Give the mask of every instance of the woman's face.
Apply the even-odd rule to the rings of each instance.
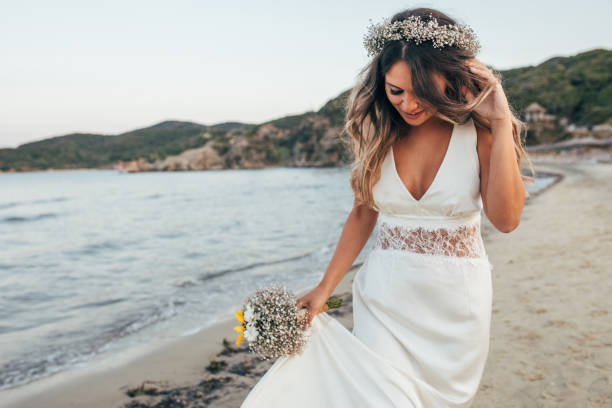
[[[434,116],[437,110],[418,100],[413,93],[410,69],[407,63],[402,60],[397,60],[391,67],[385,75],[385,84],[386,94],[390,102],[409,125],[418,126],[422,124]],[[441,74],[434,72],[433,76],[436,85],[443,93],[446,87],[446,82]]]

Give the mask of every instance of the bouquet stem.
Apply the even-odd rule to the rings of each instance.
[[[330,297],[326,303],[323,306],[321,310],[323,312],[327,311],[327,310],[340,307],[342,303],[342,298],[341,298],[337,296],[333,296],[335,297]]]

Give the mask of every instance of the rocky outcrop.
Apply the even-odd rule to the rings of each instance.
[[[217,150],[212,147],[212,143],[208,142],[205,146],[187,150],[178,155],[168,157],[163,160],[155,162],[149,165],[148,171],[176,171],[195,170],[224,169],[224,161]]]
[[[150,162],[143,159],[118,163],[113,167],[131,172],[146,171],[180,171],[240,168],[247,169],[281,166],[286,167],[298,167],[311,166],[315,167],[347,165],[350,161],[346,147],[338,136],[342,130],[342,126],[332,126],[329,117],[314,113],[302,117],[291,126],[284,127],[282,123],[274,121],[255,126],[232,129],[224,134],[207,135],[208,142],[203,146],[186,150],[179,154],[168,156],[163,159]]]

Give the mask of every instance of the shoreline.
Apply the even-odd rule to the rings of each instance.
[[[529,192],[530,196],[534,197],[540,195],[548,190],[557,184],[563,181],[565,177],[565,173],[560,172],[543,171],[536,174],[542,177],[552,177],[555,179],[551,183],[533,192]],[[525,206],[528,202],[526,199]]]
[[[246,341],[239,347],[234,347],[235,335],[233,328],[237,323],[233,314],[226,314],[218,317],[214,323],[194,333],[177,338],[149,343],[141,348],[122,351],[112,356],[96,356],[83,365],[56,373],[36,381],[0,391],[0,398],[3,402],[1,408],[50,407],[121,407],[132,399],[126,394],[131,389],[147,384],[154,384],[159,387],[166,388],[187,386],[193,383],[194,379],[205,375],[208,362],[215,359],[221,352],[243,354],[250,360],[255,356],[249,354]],[[352,277],[362,262],[352,266],[336,288],[333,295],[343,297],[343,308],[351,291]],[[331,313],[346,315],[352,321],[352,313],[335,310]],[[296,293],[298,297],[306,293],[310,288]],[[223,345],[223,338],[228,339],[229,347]],[[260,361],[261,364],[271,365],[272,361]]]
[[[612,163],[610,148],[612,144],[612,137],[600,139],[596,138],[587,140],[583,138],[576,138],[552,144],[542,144],[525,147],[534,164],[539,163],[559,164],[576,163]],[[193,170],[178,169],[174,170],[131,170],[125,163],[134,162],[145,159],[140,158],[129,161],[110,163],[102,166],[96,167],[55,168],[19,170],[14,169],[0,170],[0,174],[53,173],[53,172],[76,171],[113,170],[124,173],[171,172],[221,170],[251,170],[288,167],[307,168],[345,167],[349,165],[339,166],[284,166],[268,165],[261,167],[223,168],[213,168]],[[587,148],[582,147],[581,142],[586,142]]]
[[[595,280],[611,259],[603,241],[593,246],[588,239],[595,233],[605,241],[606,216],[610,219],[610,202],[601,184],[612,181],[612,165],[601,163],[534,163],[537,174],[555,175],[555,180],[527,199],[520,226],[510,234],[499,233],[483,216],[483,228],[488,229],[485,245],[494,268],[494,302],[490,356],[474,407],[512,407],[523,402],[574,401],[576,407],[588,399],[594,407],[600,398],[605,405],[605,384],[601,380],[606,364],[612,364],[612,345],[590,344],[588,339],[607,330],[603,322],[612,303],[608,298],[609,288]],[[0,392],[0,397],[7,408],[26,407],[122,407],[131,401],[133,407],[196,406],[195,402],[212,407],[237,407],[252,387],[273,362],[261,360],[247,352],[246,342],[235,348],[234,315],[222,315],[212,325],[192,334],[165,342],[151,344],[135,352],[124,352],[110,358],[94,358],[85,365],[37,381]],[[343,297],[343,307],[328,312],[348,328],[352,329],[351,284],[360,263],[352,266],[332,294]],[[579,323],[579,302],[584,295],[563,292],[568,290],[559,280],[581,285],[571,286],[591,291],[585,325]],[[142,395],[131,398],[125,393],[139,387],[157,390],[158,395]],[[554,382],[562,372],[565,383]],[[560,337],[568,348],[560,348]],[[542,330],[549,330],[556,335],[550,336]],[[558,246],[552,240],[562,240]],[[579,279],[576,270],[582,270]],[[565,296],[565,302],[558,301]]]

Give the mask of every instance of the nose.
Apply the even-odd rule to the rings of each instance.
[[[421,106],[419,104],[415,99],[404,96],[401,101],[400,108],[403,111],[407,113],[413,113],[422,110]]]

